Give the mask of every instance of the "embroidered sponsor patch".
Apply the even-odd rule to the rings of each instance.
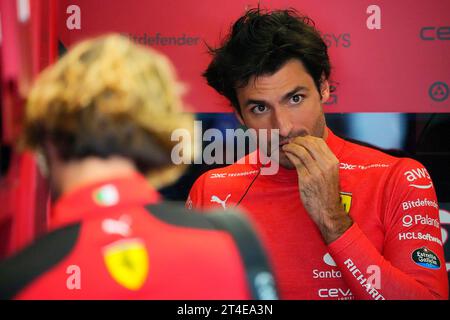
[[[418,265],[425,268],[432,269],[440,269],[441,265],[441,263],[437,255],[429,249],[425,247],[424,247],[417,249],[413,252],[411,257],[414,262]]]

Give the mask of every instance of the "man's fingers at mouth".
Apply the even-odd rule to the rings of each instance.
[[[286,155],[286,156],[292,164],[296,167],[301,166],[299,165],[303,165],[302,164],[299,158],[294,155],[288,151],[284,151]]]

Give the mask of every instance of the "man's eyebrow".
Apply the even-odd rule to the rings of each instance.
[[[263,100],[260,100],[250,99],[245,102],[245,103],[246,108],[247,106],[255,104],[256,105],[265,105],[267,102]]]
[[[298,86],[284,95],[281,101],[284,101],[290,99],[293,95],[299,91],[304,90],[302,91],[306,91],[310,90],[306,87],[302,86]]]
[[[287,93],[283,96],[281,101],[284,101],[290,98],[296,93],[299,91],[303,90],[304,91],[308,91],[310,90],[306,87],[302,86],[297,86],[292,90]],[[244,106],[246,107],[250,105],[265,105],[268,103],[264,100],[253,99],[249,99],[245,102]]]

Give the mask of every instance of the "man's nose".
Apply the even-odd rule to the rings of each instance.
[[[279,129],[279,132],[280,136],[285,137],[289,136],[293,126],[292,125],[292,120],[289,111],[282,107],[278,107],[280,108],[275,108],[275,110],[273,118],[273,126],[275,129]]]

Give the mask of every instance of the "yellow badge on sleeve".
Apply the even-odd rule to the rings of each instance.
[[[341,203],[343,204],[344,209],[346,213],[349,213],[351,207],[352,199],[352,193],[344,192],[340,192]]]
[[[149,264],[148,253],[144,242],[140,239],[123,239],[115,242],[103,248],[103,255],[106,267],[110,275],[117,283],[130,290],[139,290],[144,284],[148,276]]]

